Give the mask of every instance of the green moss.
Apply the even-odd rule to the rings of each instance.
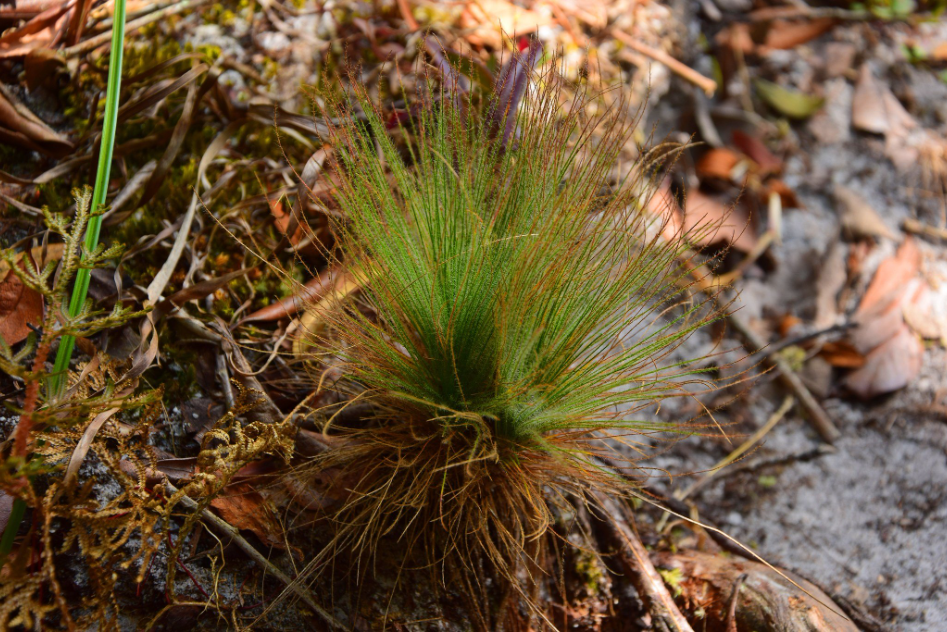
[[[602,570],[597,558],[594,554],[588,551],[578,550],[575,566],[576,572],[581,579],[584,587],[589,595],[597,594],[600,588],[603,577]]]

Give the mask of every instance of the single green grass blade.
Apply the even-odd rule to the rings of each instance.
[[[11,551],[16,534],[25,515],[26,508],[26,504],[22,499],[16,498],[13,503],[7,524],[0,539],[0,569],[2,569]]]
[[[115,137],[121,82],[126,6],[125,0],[116,0],[115,5],[104,118],[99,157],[91,208],[95,214],[105,202],[107,191]],[[63,336],[60,342],[55,361],[53,373],[48,383],[49,397],[61,396],[65,383],[65,374],[72,356],[75,341],[72,336]],[[90,270],[82,267],[77,274],[69,306],[69,316],[74,317],[78,315],[86,300],[90,279]],[[84,243],[86,251],[93,251],[98,245],[101,227],[101,215],[94,214],[89,220]]]

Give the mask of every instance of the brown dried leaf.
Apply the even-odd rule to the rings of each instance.
[[[761,140],[740,130],[735,130],[732,134],[732,143],[758,165],[758,171],[762,174],[770,174],[782,172],[783,162],[770,151]]]
[[[865,198],[850,188],[837,184],[834,189],[834,196],[837,204],[842,227],[846,234],[854,238],[875,237],[885,237],[891,239],[897,238],[884,222],[879,214]]]
[[[921,254],[914,239],[909,236],[904,241],[894,256],[887,259],[880,264],[855,313],[856,317],[863,317],[868,315],[870,311],[879,307],[884,308],[891,302],[896,300],[907,284],[919,272],[921,260]]]
[[[53,130],[49,126],[22,104],[0,84],[0,127],[6,128],[8,141],[14,142],[18,139],[22,139],[19,145],[31,148],[35,148],[46,153],[55,154],[72,149],[73,145]]]
[[[74,4],[72,0],[57,3],[40,13],[18,28],[5,32],[0,39],[0,59],[19,57],[25,55],[38,48],[52,48],[59,40],[63,32],[68,9]]]
[[[0,336],[8,346],[14,345],[27,338],[31,330],[29,325],[39,326],[42,322],[44,303],[42,295],[37,291],[25,286],[17,275],[7,270],[5,278],[0,283]]]
[[[311,279],[294,294],[279,301],[258,310],[241,320],[241,324],[246,322],[278,320],[293,315],[308,304],[315,303],[332,290],[345,284],[347,275],[343,272],[335,268],[330,268]]]
[[[757,243],[757,237],[747,218],[736,208],[728,208],[715,199],[695,190],[688,192],[686,197],[683,223],[684,229],[694,236],[698,245],[709,246],[724,243],[739,251],[746,253],[752,251]]]
[[[843,368],[860,368],[865,364],[866,360],[865,356],[861,353],[851,344],[845,341],[838,341],[825,343],[818,354],[832,366]]]
[[[899,138],[903,137],[908,130],[916,126],[914,119],[903,107],[888,87],[876,80],[868,64],[863,64],[859,71],[859,78],[855,87],[852,106],[852,124],[856,129],[888,136],[892,134]]]
[[[271,509],[265,498],[248,483],[243,482],[227,486],[223,492],[210,503],[212,507],[220,517],[236,528],[253,532],[265,545],[280,548],[286,548],[282,537],[283,529],[275,518]]]
[[[703,155],[696,165],[696,170],[698,177],[702,180],[710,178],[715,178],[729,181],[733,172],[734,167],[740,162],[741,158],[736,152],[726,148],[712,148]]]
[[[816,38],[833,28],[837,22],[830,18],[821,18],[799,21],[775,20],[771,22],[766,34],[763,46],[769,49],[790,49]]]
[[[920,339],[903,323],[897,333],[868,354],[864,366],[847,376],[844,383],[846,387],[864,399],[869,399],[878,395],[895,391],[907,385],[919,374],[922,367],[924,349]]]

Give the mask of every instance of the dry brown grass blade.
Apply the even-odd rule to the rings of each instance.
[[[183,75],[163,86],[156,86],[150,89],[137,99],[127,103],[119,109],[118,120],[121,122],[157,103],[171,94],[194,81],[210,68],[207,64],[199,63]]]
[[[63,479],[62,488],[65,489],[72,485],[97,433],[101,428],[115,413],[119,412],[120,408],[110,408],[98,414],[86,428],[75,449],[69,460]]]
[[[128,21],[126,25],[126,36],[130,35],[139,29],[150,24],[157,22],[169,16],[199,7],[210,2],[210,0],[182,0],[182,1]],[[63,50],[62,55],[67,58],[73,57],[84,54],[109,43],[111,36],[110,29],[102,33]]]
[[[20,57],[37,48],[48,48],[55,45],[61,34],[59,27],[64,19],[67,12],[76,1],[70,0],[51,7],[34,17],[18,29],[14,29],[4,34],[0,39],[0,59]]]
[[[233,134],[245,121],[233,121],[224,128],[211,143],[205,151],[198,166],[195,184],[190,205],[185,215],[169,256],[147,288],[148,301],[153,305],[160,298],[171,277],[183,251],[190,232],[190,228],[200,200],[199,192],[202,180],[211,162],[223,148]]]
[[[176,125],[167,149],[155,168],[145,187],[138,204],[139,207],[149,202],[158,191],[167,173],[180,151],[186,136],[191,127],[193,116],[197,106],[210,89],[216,84],[218,73],[213,69],[198,88],[195,83],[190,86],[183,110]]]

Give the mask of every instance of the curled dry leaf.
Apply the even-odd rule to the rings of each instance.
[[[836,185],[834,189],[834,195],[843,230],[847,235],[855,238],[874,237],[896,238],[894,234],[887,226],[879,214],[865,198],[855,191],[842,185]]]
[[[846,387],[864,399],[868,399],[903,388],[919,374],[922,367],[924,349],[920,339],[903,322],[897,333],[867,355],[863,366],[847,376],[844,383]]]
[[[704,246],[709,246],[724,243],[741,252],[748,253],[754,249],[758,240],[752,225],[739,208],[728,208],[715,199],[696,190],[688,192],[686,197],[683,221],[684,229],[697,237],[697,244]]]
[[[772,21],[766,33],[763,47],[767,49],[791,49],[814,39],[833,28],[838,22],[830,18],[820,18],[818,19],[809,19],[798,21],[776,20]]]
[[[0,141],[38,151],[51,155],[58,156],[72,149],[74,145],[57,133],[18,100],[0,84]]]
[[[227,486],[222,493],[211,501],[211,506],[220,517],[233,526],[241,530],[251,531],[265,545],[284,549],[285,544],[281,536],[284,530],[275,517],[272,509],[263,495],[246,482],[242,482]]]
[[[713,178],[730,181],[734,172],[734,169],[742,158],[735,152],[726,148],[712,148],[703,155],[696,165],[696,170],[698,177],[702,180]]]
[[[894,256],[883,261],[879,267],[855,314],[856,329],[852,332],[851,341],[856,350],[866,355],[864,365],[846,377],[844,384],[850,390],[865,399],[903,388],[920,373],[923,360],[923,344],[908,322],[908,313],[922,333],[933,333],[937,338],[941,330],[931,311],[930,290],[925,281],[919,277],[921,254],[914,240],[908,237]]]
[[[0,59],[21,57],[38,48],[51,48],[61,39],[69,9],[75,4],[74,0],[50,3],[51,5],[18,28],[12,29],[0,36]]]

